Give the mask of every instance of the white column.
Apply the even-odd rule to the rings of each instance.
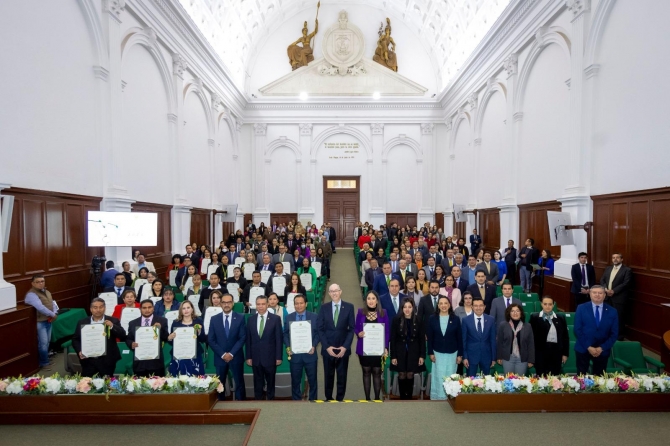
[[[589,29],[591,0],[567,0],[566,4],[572,15],[571,44],[570,114],[569,119],[569,141],[567,149],[570,167],[567,172],[568,178],[567,186],[559,200],[562,204],[562,211],[571,213],[572,224],[583,224],[591,219],[592,210],[588,180],[590,168],[590,145],[584,142],[590,139],[590,130],[591,108],[589,103],[588,114],[584,113],[585,76],[584,61],[584,48]],[[560,260],[555,263],[555,275],[559,277],[570,278],[571,265],[577,262],[579,252],[587,250],[587,236],[584,230],[572,230],[575,244],[562,246]],[[589,77],[588,86],[588,95],[591,99],[592,83]],[[589,129],[589,133],[585,133],[585,127]],[[590,123],[585,126],[585,119]]]
[[[299,124],[300,136],[300,150],[301,150],[299,162],[300,178],[300,209],[298,217],[299,220],[315,221],[315,204],[311,202],[312,197],[310,191],[316,186],[310,182],[310,174],[311,165],[309,161],[311,149],[313,130],[313,125],[308,123]]]
[[[516,91],[518,79],[518,56],[512,53],[504,62],[504,68],[507,74],[507,80],[506,84],[507,92],[506,124],[508,133],[507,144],[507,160],[509,160],[509,165],[510,175],[504,182],[503,206],[517,205],[517,158],[521,121],[523,117],[523,113],[515,113],[513,99]]]
[[[431,184],[436,184],[434,177],[433,179],[434,167],[434,124],[430,123],[421,124],[421,138],[420,143],[422,152],[421,165],[418,165],[423,174],[422,185]],[[434,223],[434,213],[435,215],[433,196],[433,187],[419,187],[421,196],[420,201],[421,205],[419,210],[417,223],[420,227],[426,222]]]
[[[172,56],[173,64],[173,86],[176,99],[174,114],[168,115],[168,119],[170,128],[171,143],[171,168],[176,185],[173,188],[173,200],[175,205],[183,206],[187,206],[187,192],[188,188],[179,167],[188,165],[185,150],[183,150],[184,145],[183,118],[183,89],[184,83],[183,78],[183,74],[187,67],[185,59],[180,55],[175,52]]]
[[[4,280],[4,273],[3,252],[0,252],[0,311],[2,311],[16,307],[17,300],[16,287],[12,284]],[[4,247],[4,240],[5,236],[2,224],[0,224],[0,247]],[[12,185],[4,183],[0,183],[0,190],[9,188]],[[0,221],[2,221],[2,208],[0,208]],[[20,228],[14,228],[14,231],[18,231]]]
[[[453,220],[453,215],[454,215],[452,211],[442,212],[444,219],[444,225],[443,232],[448,236],[454,235],[453,234],[454,229]]]
[[[317,176],[317,165],[316,167],[317,159],[312,159],[310,154],[309,169],[309,174],[310,180],[312,187],[310,188],[311,192],[311,202],[313,203],[314,213],[314,218],[311,222],[316,223],[318,228],[320,226],[319,222],[323,223],[323,214],[324,216],[323,204],[320,210],[320,214],[317,215],[317,210],[316,191],[318,188],[316,176]]]
[[[444,215],[445,234],[453,235],[453,191],[456,186],[456,184],[453,173],[453,166],[455,158],[452,145],[453,142],[451,133],[453,126],[450,118],[445,124],[446,128],[446,143],[444,149],[446,152],[446,159],[445,164],[446,178],[442,177],[445,181],[446,187],[441,190],[438,196],[443,194],[442,205],[441,209]],[[447,215],[449,215],[449,221],[447,221]],[[436,179],[441,178],[439,174]]]
[[[369,192],[370,202],[368,206],[370,223],[377,227],[381,224],[386,223],[386,213],[387,193],[385,185],[386,171],[386,160],[383,155],[384,143],[384,123],[373,123],[369,125],[371,129],[372,155],[372,160],[368,160],[368,177],[367,184],[369,188]]]
[[[172,223],[172,254],[177,253],[181,254],[185,253],[185,245],[191,243],[190,237],[191,215],[191,207],[179,205],[174,205],[171,211]]]
[[[266,160],[265,159],[267,124],[254,124],[254,146],[253,150],[255,171],[256,171],[256,178],[254,182],[255,201],[254,219],[269,222],[270,215],[266,204],[267,194],[267,170],[265,167]]]
[[[504,205],[499,206],[500,212],[500,246],[504,249],[507,245],[507,240],[513,240],[517,249],[523,244],[522,241],[518,240],[519,234],[519,208],[515,205]]]

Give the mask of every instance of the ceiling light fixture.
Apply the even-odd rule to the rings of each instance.
[[[380,92],[377,91],[373,92],[373,96],[372,94],[373,99],[377,100],[380,99],[381,95]]]
[[[308,93],[306,92],[302,92],[299,94],[299,98],[302,100],[307,100],[308,98]]]

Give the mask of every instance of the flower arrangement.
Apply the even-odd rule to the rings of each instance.
[[[536,394],[559,393],[616,393],[627,392],[670,393],[670,376],[665,375],[639,375],[631,376],[620,374],[606,374],[602,376],[585,375],[575,376],[562,375],[558,376],[536,377],[517,376],[513,374],[505,375],[483,376],[465,377],[455,374],[444,378],[443,386],[448,397],[454,398],[463,393],[521,393]]]
[[[9,395],[47,395],[70,394],[137,394],[160,393],[179,393],[183,394],[208,393],[213,390],[223,392],[223,387],[216,376],[208,376],[146,377],[138,377],[121,375],[117,377],[106,378],[92,377],[84,377],[77,375],[61,377],[57,374],[50,377],[37,376],[25,377],[11,377],[0,380],[0,396]]]

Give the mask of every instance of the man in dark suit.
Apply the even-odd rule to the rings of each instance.
[[[443,259],[441,255],[438,251],[438,247],[437,244],[435,244],[429,247],[428,258],[432,257],[433,258],[435,259],[435,266],[439,265],[441,264]],[[448,270],[445,270],[445,274],[446,272]]]
[[[355,327],[354,306],[341,300],[341,288],[336,284],[332,284],[328,291],[331,301],[322,305],[320,309],[317,321],[324,365],[324,374],[325,396],[326,400],[332,400],[335,377],[337,373],[337,388],[336,399],[341,402],[345,397],[348,365],[351,352],[351,344],[353,340]]]
[[[277,316],[268,312],[268,300],[266,296],[258,296],[256,300],[256,309],[257,313],[249,317],[247,326],[246,345],[246,360],[248,366],[253,367],[254,397],[257,401],[263,399],[263,388],[266,387],[267,400],[274,400],[276,369],[283,362],[282,345],[283,341],[281,319]]]
[[[484,255],[484,261],[478,264],[477,264],[476,268],[483,271],[485,273],[486,279],[487,284],[492,285],[497,285],[498,280],[499,276],[499,272],[498,267],[496,263],[492,261],[491,257],[491,253],[487,252]]]
[[[505,313],[507,308],[512,304],[518,304],[519,306],[523,306],[522,302],[517,298],[513,296],[513,286],[510,282],[506,280],[502,287],[503,296],[494,298],[491,307],[490,316],[494,318],[496,329],[500,323],[505,321]]]
[[[224,255],[228,258],[230,266],[231,265],[235,264],[235,259],[239,257],[239,253],[236,249],[237,244],[230,244],[229,249],[229,251]]]
[[[140,327],[153,327],[158,332],[159,340],[159,358],[147,360],[138,360],[134,353],[133,360],[133,373],[138,376],[142,377],[159,376],[165,376],[165,370],[163,350],[160,346],[160,342],[164,342],[168,340],[168,330],[167,332],[168,323],[165,318],[154,315],[154,307],[153,302],[149,299],[142,301],[140,307],[141,317],[130,321],[126,341],[127,346],[134,351],[138,345],[135,341],[135,336],[136,330]]]
[[[436,264],[434,258],[430,256],[426,258],[426,263],[427,263],[422,269],[425,271],[427,280],[431,280],[432,279],[434,274],[435,274],[435,268]]]
[[[474,255],[476,256],[479,249],[480,249],[482,241],[481,236],[477,233],[477,229],[475,228],[469,238],[470,244],[470,254]]]
[[[110,260],[106,262],[105,266],[106,270],[102,274],[100,280],[100,285],[104,288],[109,288],[114,286],[115,278],[118,271],[114,267],[114,262]]]
[[[372,253],[373,258],[375,257],[375,253],[370,247],[368,243],[364,243],[363,245],[363,249],[359,252],[358,259],[358,264],[361,265],[362,263],[366,258],[366,256],[368,252]]]
[[[104,300],[100,298],[93,298],[90,304],[91,317],[87,317],[78,321],[72,340],[72,347],[79,356],[82,369],[82,376],[87,377],[92,377],[97,374],[99,377],[108,376],[113,376],[115,369],[116,363],[121,357],[117,344],[116,338],[124,342],[126,338],[126,332],[121,326],[119,320],[105,315],[105,310],[106,306]],[[96,324],[103,324],[107,327],[105,331],[109,330],[106,341],[106,352],[102,356],[94,357],[87,357],[82,354],[82,328]]]
[[[623,340],[624,336],[625,318],[629,295],[629,290],[632,284],[632,270],[623,264],[623,257],[621,253],[614,253],[612,256],[612,265],[605,270],[600,283],[606,289],[606,303],[615,308],[618,314],[618,340]]]
[[[462,271],[460,266],[456,265],[452,267],[451,274],[454,278],[455,282],[454,284],[454,288],[458,288],[461,292],[461,294],[465,292],[468,288],[469,284],[468,280],[464,279],[462,276]]]
[[[466,289],[473,295],[473,299],[479,298],[483,299],[486,308],[485,313],[490,315],[491,305],[493,300],[496,296],[496,286],[487,284],[486,281],[486,276],[483,270],[478,270],[475,275],[475,281],[477,282],[471,285]]]
[[[196,265],[196,268],[199,264],[199,258],[198,254],[194,250],[191,244],[185,246],[186,253],[182,258],[182,264],[186,258],[190,259],[192,264]]]
[[[183,278],[187,274],[187,270],[190,265],[192,264],[191,259],[192,258],[186,257],[185,257],[183,261],[183,267],[179,269],[175,278],[175,284],[179,287],[181,286]],[[225,265],[221,268],[227,268]],[[186,290],[183,291],[186,292]]]
[[[285,286],[292,284],[291,283],[291,276],[284,272],[283,264],[280,262],[275,263],[275,272],[271,274],[266,285],[266,296],[273,292],[277,293],[279,298],[280,302],[285,302],[286,298],[284,294],[284,289],[274,289],[273,282],[273,278],[285,278]]]
[[[447,257],[442,258],[441,265],[442,265],[445,272],[445,274],[450,275],[451,273],[452,268],[457,265],[454,255],[454,251],[451,249],[447,249],[446,256]]]
[[[336,252],[336,247],[335,242],[337,239],[336,232],[335,228],[331,227],[331,223],[327,223],[327,227],[326,230],[329,231],[329,239],[332,249],[333,254],[337,253]]]
[[[590,301],[578,307],[575,315],[574,330],[577,340],[575,347],[577,369],[579,374],[587,374],[591,361],[593,364],[593,375],[602,375],[605,371],[612,347],[617,340],[619,323],[617,311],[609,305],[604,303],[606,295],[604,286],[596,285],[589,289]]]
[[[421,297],[417,312],[417,316],[426,329],[428,327],[428,323],[431,315],[435,314],[438,298],[439,300],[439,292],[440,286],[438,281],[434,280],[429,283],[429,294]]]
[[[386,239],[384,237],[383,239],[383,234],[381,231],[377,231],[372,248],[376,254],[380,248],[386,250],[388,244]]]
[[[590,300],[589,295],[589,288],[597,283],[595,277],[595,271],[594,266],[588,263],[588,255],[584,252],[580,252],[578,258],[579,260],[577,264],[572,265],[571,272],[572,283],[571,290],[576,307]]]
[[[513,285],[515,283],[516,275],[517,250],[514,246],[514,240],[508,240],[508,245],[503,252],[503,255],[507,270],[507,280],[508,278]]]
[[[370,267],[365,272],[365,280],[368,291],[373,289],[374,280],[376,276],[382,273],[382,270],[378,266],[377,259],[374,258],[370,260]]]
[[[532,286],[532,282],[531,275],[533,271],[532,265],[538,263],[539,255],[539,251],[534,246],[534,239],[528,238],[525,243],[525,246],[520,250],[519,255],[520,259],[519,266],[519,272],[521,285],[524,293],[529,293]]]
[[[392,223],[389,229],[388,230],[388,239],[392,242],[393,240],[396,236],[398,232],[398,228],[397,223]]]
[[[103,288],[103,293],[111,292],[117,294],[117,304],[121,305],[124,303],[122,298],[124,290],[129,290],[136,291],[131,287],[125,286],[126,280],[124,273],[117,272],[114,277],[114,287]]]
[[[244,315],[233,312],[234,301],[232,296],[227,293],[222,296],[221,303],[224,312],[211,318],[208,336],[208,343],[214,354],[214,362],[220,382],[225,384],[227,380],[228,369],[232,371],[235,390],[235,399],[243,402],[246,398],[243,368],[244,364],[243,349],[246,339],[246,325]],[[218,400],[225,400],[225,393],[221,392]]]
[[[390,281],[395,278],[401,282],[399,287],[404,287],[401,279],[398,275],[391,272],[391,267],[390,263],[386,262],[382,267],[382,274],[377,275],[374,280],[372,289],[380,295],[388,294]]]
[[[309,384],[309,400],[312,401],[316,400],[318,391],[317,376],[318,355],[316,352],[316,347],[319,343],[319,339],[317,321],[318,317],[316,313],[306,311],[306,299],[304,295],[299,294],[294,297],[294,302],[295,312],[288,315],[285,321],[283,337],[285,346],[289,349],[290,366],[292,389],[292,400],[302,400],[300,389],[304,370]],[[296,353],[290,350],[291,346],[291,334],[290,325],[294,322],[302,322],[308,320],[311,326],[312,347],[310,351],[306,353]]]
[[[491,316],[484,314],[485,306],[484,302],[478,295],[473,295],[473,313],[462,320],[463,356],[463,364],[465,368],[465,374],[468,376],[475,376],[478,370],[485,375],[489,374],[496,358],[496,332],[495,321]]]
[[[249,313],[250,301],[249,303],[251,289],[254,287],[259,287],[265,290],[263,294],[267,296],[269,294],[267,290],[267,285],[261,282],[261,272],[255,271],[252,275],[252,282],[247,284],[239,300],[245,304],[245,313]]]
[[[389,293],[380,296],[380,303],[387,314],[390,320],[394,318],[402,306],[404,298],[408,296],[400,292],[400,281],[394,278],[390,282],[389,287]]]

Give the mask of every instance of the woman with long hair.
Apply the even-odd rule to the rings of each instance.
[[[412,399],[414,375],[423,372],[425,368],[424,364],[426,353],[426,348],[424,327],[416,315],[414,299],[408,297],[402,300],[401,309],[392,322],[390,348],[391,370],[398,372],[398,380],[400,399],[405,400]]]
[[[385,359],[388,354],[388,348],[390,333],[390,326],[388,316],[381,306],[378,293],[370,289],[366,295],[365,303],[364,307],[359,309],[356,317],[355,326],[355,333],[358,339],[356,349],[363,372],[363,380],[365,396],[366,400],[370,400],[371,380],[373,381],[375,396],[375,400],[380,400],[381,382],[381,364]],[[363,339],[365,336],[365,324],[384,323],[385,335],[385,349],[383,355],[366,355],[363,350]]]

